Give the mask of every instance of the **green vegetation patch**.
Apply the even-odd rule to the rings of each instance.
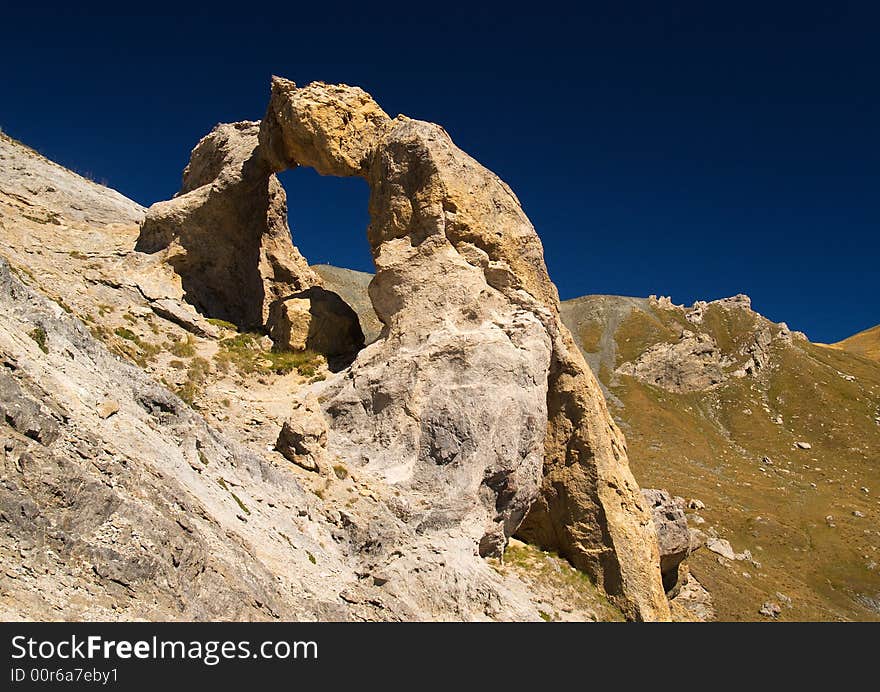
[[[179,358],[190,358],[196,355],[195,343],[192,335],[187,334],[185,339],[178,341],[174,341],[166,343],[166,350],[173,355]]]
[[[216,318],[207,318],[207,321],[211,324],[220,328],[226,329],[232,331],[237,331],[237,327],[232,323],[225,320],[220,319]]]
[[[218,479],[218,485],[229,493],[233,499],[240,508],[246,515],[250,515],[251,513],[249,509],[243,502],[228,486],[224,479],[222,477]]]
[[[29,336],[35,341],[38,346],[44,353],[48,353],[47,338],[47,334],[44,328],[39,325],[29,332]]]
[[[578,336],[580,339],[582,347],[589,353],[594,353],[600,351],[600,345],[604,332],[603,326],[598,322],[589,322],[578,325]]]
[[[176,393],[180,398],[191,406],[195,403],[197,396],[202,389],[211,371],[211,365],[206,359],[199,357],[194,357],[187,368],[186,377],[182,385],[177,388]]]
[[[566,603],[592,613],[601,621],[619,621],[624,619],[622,614],[593,583],[587,574],[574,568],[564,559],[555,553],[516,541],[512,541],[505,550],[502,563],[493,565],[497,571],[513,570],[528,583],[533,583],[541,589],[553,593],[557,602]],[[541,618],[547,622],[557,619],[553,614],[539,611]]]
[[[246,332],[222,340],[216,359],[218,369],[226,371],[233,366],[240,374],[270,374],[285,375],[295,370],[305,377],[314,377],[324,360],[321,355],[309,350],[296,351],[292,350],[280,350],[264,351],[260,346],[259,342],[262,337],[260,333]]]

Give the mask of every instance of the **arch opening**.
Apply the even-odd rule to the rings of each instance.
[[[375,271],[366,232],[369,221],[368,206],[369,188],[365,179],[358,177],[345,178],[319,175],[313,168],[300,166],[276,174],[286,192],[288,211],[288,223],[296,246],[311,266],[328,265],[339,268],[370,273]]]
[[[370,191],[367,181],[359,177],[322,176],[311,167],[300,166],[275,174],[285,190],[287,201],[287,220],[293,242],[313,271],[320,277],[326,290],[353,310],[359,321],[365,344],[370,344],[378,338],[382,325],[375,313],[367,289],[376,269],[367,237],[367,228],[370,222],[368,207]]]

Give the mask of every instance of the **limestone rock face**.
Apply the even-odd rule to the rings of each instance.
[[[116,191],[82,177],[45,158],[37,152],[19,143],[0,132],[0,178],[4,195],[30,208],[29,212],[32,216],[37,210],[28,200],[35,198],[40,200],[40,215],[44,223],[58,225],[63,218],[99,225],[117,224],[123,222],[136,223],[143,220],[145,210],[139,205]]]
[[[260,138],[269,159],[277,171],[300,165],[312,167],[321,175],[351,176],[364,174],[375,151],[374,146],[391,122],[390,118],[367,93],[356,87],[315,83],[300,89],[291,81],[278,77],[273,77],[271,103],[263,122]]]
[[[633,376],[641,380],[668,390],[679,393],[705,390],[723,382],[726,378],[722,365],[721,354],[714,339],[710,335],[683,330],[678,343],[658,343],[642,353],[636,361],[622,364],[616,371],[620,374]]]
[[[323,174],[366,177],[371,189],[369,238],[377,271],[368,291],[384,330],[380,339],[362,351],[350,368],[316,387],[329,421],[328,448],[333,455],[356,461],[365,472],[405,491],[396,512],[427,536],[444,535],[471,542],[482,555],[498,554],[513,531],[562,552],[588,573],[635,619],[668,619],[669,612],[660,577],[658,550],[649,508],[629,470],[624,439],[608,413],[600,389],[559,316],[558,294],[547,273],[541,243],[512,191],[500,179],[455,146],[442,127],[400,116],[392,120],[359,88],[315,84],[299,89],[291,82],[276,78],[259,139],[275,169],[308,164]]]
[[[656,529],[661,561],[660,563],[664,586],[668,592],[679,582],[679,566],[687,557],[691,549],[691,535],[684,509],[683,501],[676,501],[667,491],[655,489],[643,489],[642,493],[650,504]]]
[[[154,204],[147,212],[135,249],[149,253],[163,253],[164,260],[179,275],[187,301],[204,315],[229,321],[244,329],[266,326],[274,301],[321,283],[291,242],[287,218],[286,194],[262,154],[258,140],[260,126],[256,121],[219,125],[198,143],[184,172],[182,188],[175,198]]]
[[[363,272],[326,265],[313,265],[312,269],[321,277],[324,287],[337,293],[356,313],[367,344],[371,343],[379,337],[383,326],[376,315],[369,297],[368,287],[373,277],[372,273]]]

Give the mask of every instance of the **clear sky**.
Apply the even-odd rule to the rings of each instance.
[[[270,74],[280,74],[302,84],[316,79],[360,85],[388,111],[441,123],[461,147],[512,185],[543,240],[548,267],[564,299],[590,293],[670,295],[678,303],[748,292],[757,310],[820,341],[834,341],[880,322],[877,295],[880,240],[880,8],[873,2],[588,2],[564,4],[380,2],[351,3],[281,2],[192,4],[153,2],[137,5],[7,3],[0,16],[0,128],[63,164],[104,181],[144,205],[173,195],[193,144],[217,122],[261,118],[267,101]],[[367,190],[364,181],[324,178],[299,170],[284,174],[295,241],[310,261],[371,270],[365,235]]]

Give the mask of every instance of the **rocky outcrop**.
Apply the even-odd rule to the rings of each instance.
[[[173,199],[157,203],[148,209],[136,247],[141,252],[158,253],[180,278],[186,300],[205,316],[229,321],[244,330],[268,326],[272,305],[285,297],[321,283],[293,245],[287,221],[286,194],[263,155],[258,140],[260,125],[256,121],[218,125],[198,143],[184,172],[181,190]]]
[[[291,511],[318,512],[316,503],[290,475],[208,427],[199,415],[137,368],[113,355],[75,318],[19,281],[0,257],[0,519],[0,613],[4,619],[158,620],[175,619],[335,619],[352,617],[333,594],[356,578],[339,580],[340,555],[322,549],[310,535],[330,536],[328,525]],[[318,581],[319,568],[308,562],[305,549],[321,558],[324,570],[334,564],[333,586],[317,592],[308,581]],[[269,497],[276,510],[263,503]]]
[[[326,356],[332,361],[340,361],[347,365],[364,345],[364,337],[357,314],[338,294],[318,286],[310,288],[278,301],[271,308],[269,322],[269,333],[276,348],[287,350],[312,350]]]
[[[636,361],[625,363],[616,369],[618,373],[635,377],[650,384],[658,386],[673,392],[682,392],[701,391],[716,386],[726,379],[722,366],[721,354],[712,336],[702,333],[694,333],[685,329],[676,343],[661,342],[652,346],[639,356]]]
[[[0,593],[0,618],[14,620],[540,620],[540,613],[524,585],[513,576],[499,575],[463,537],[409,523],[400,499],[389,489],[324,464],[325,418],[319,404],[307,397],[293,413],[289,439],[296,456],[316,458],[321,475],[304,472],[268,448],[239,440],[234,427],[204,417],[138,367],[110,352],[77,317],[22,283],[0,257]],[[308,490],[313,478],[321,482],[321,493]]]
[[[558,293],[547,275],[540,241],[509,187],[455,146],[440,126],[403,117],[391,119],[359,88],[313,84],[302,88],[276,77],[269,108],[260,131],[261,146],[275,171],[306,164],[324,175],[363,176],[371,186],[369,238],[377,271],[369,289],[375,312],[385,326],[382,338],[362,351],[350,368],[317,387],[329,422],[329,451],[404,492],[400,512],[430,536],[439,532],[460,536],[485,555],[497,554],[514,531],[567,555],[578,567],[586,570],[636,619],[666,619],[669,615],[658,568],[659,557],[648,507],[628,469],[624,438],[606,411],[601,391],[559,317]]]
[[[327,424],[316,397],[312,395],[293,403],[289,419],[285,421],[279,434],[275,447],[288,460],[310,471],[327,471],[325,464],[327,443]]]
[[[742,355],[747,358],[744,364],[732,374],[735,376],[743,377],[756,374],[759,369],[765,368],[770,361],[771,354],[770,349],[773,340],[773,336],[770,327],[768,326],[755,332],[753,340],[742,349]],[[787,336],[789,333],[787,328],[779,332]]]
[[[327,417],[327,458],[355,465],[366,475],[400,492],[396,511],[409,528],[429,537],[446,536],[482,556],[499,556],[513,532],[561,553],[592,576],[633,619],[668,619],[650,513],[628,468],[624,438],[608,414],[599,386],[560,318],[558,294],[547,273],[540,241],[510,187],[456,147],[441,126],[400,116],[392,120],[367,93],[354,87],[316,83],[301,88],[275,77],[269,106],[262,122],[219,126],[195,148],[178,198],[152,206],[142,227],[138,249],[161,253],[182,279],[187,299],[203,312],[246,327],[265,326],[278,347],[356,353],[364,341],[356,320],[316,286],[319,281],[289,242],[282,190],[272,173],[307,165],[323,175],[362,176],[370,186],[368,237],[377,271],[369,286],[370,301],[382,326],[380,338],[359,353],[351,366],[313,388]],[[299,465],[321,467],[311,450],[315,431],[289,421],[275,446]],[[396,550],[387,540],[373,558],[382,570]]]
[[[679,567],[691,551],[691,536],[688,526],[683,500],[671,496],[667,491],[655,489],[643,489],[642,492],[651,507],[659,546],[661,572],[663,576],[664,587],[668,593],[679,583]]]

